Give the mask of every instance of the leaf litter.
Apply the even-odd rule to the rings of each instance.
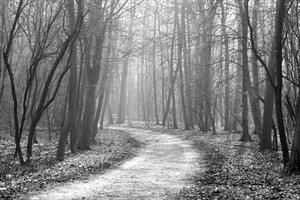
[[[194,186],[182,189],[177,195],[176,199],[228,199],[232,200],[249,199],[253,200],[274,199],[300,199],[300,174],[289,176],[283,173],[283,164],[280,151],[259,151],[257,135],[252,135],[254,142],[243,142],[239,141],[241,137],[241,133],[230,133],[221,131],[217,134],[205,133],[195,130],[184,131],[180,129],[176,130],[164,129],[158,126],[138,125],[139,128],[150,129],[180,136],[185,139],[193,141],[194,147],[200,151],[205,152],[205,161],[207,168],[206,172],[200,171],[193,178]],[[199,163],[204,161],[199,159]]]
[[[12,199],[23,198],[31,193],[35,193],[46,188],[57,185],[62,182],[64,182],[81,179],[86,180],[91,174],[102,173],[107,169],[111,167],[117,166],[124,160],[134,155],[135,149],[139,147],[139,143],[124,132],[115,130],[104,130],[99,133],[96,139],[98,144],[93,145],[91,151],[79,151],[72,155],[69,148],[66,152],[66,159],[61,162],[55,161],[56,149],[57,143],[41,139],[39,144],[34,144],[34,158],[29,164],[21,166],[16,158],[13,158],[13,148],[8,148],[4,151],[1,151],[0,168],[0,199]]]

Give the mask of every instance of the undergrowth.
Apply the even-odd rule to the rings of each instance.
[[[191,141],[194,147],[200,151],[205,153],[204,160],[206,167],[205,173],[201,169],[193,178],[193,187],[184,188],[178,193],[176,199],[202,199],[200,200],[219,199],[237,200],[244,199],[258,200],[273,199],[300,199],[300,176],[296,175],[288,176],[283,173],[282,159],[279,152],[275,151],[260,151],[258,146],[257,137],[253,136],[254,142],[240,142],[241,134],[237,133],[231,133],[220,131],[216,134],[209,133],[205,133],[195,130],[185,131],[180,129],[176,130],[167,129],[163,129],[159,126],[146,126],[140,125],[137,127],[172,134]],[[203,163],[203,160],[199,160],[199,163]]]
[[[14,199],[19,198],[46,188],[50,186],[54,186],[60,183],[80,179],[85,179],[89,177],[89,175],[102,173],[107,169],[119,165],[124,160],[131,157],[135,153],[135,148],[139,147],[139,143],[124,132],[113,130],[105,130],[100,132],[97,137],[97,144],[93,145],[91,151],[79,151],[75,154],[71,154],[69,148],[66,154],[66,159],[61,162],[55,160],[56,147],[57,143],[40,140],[39,144],[35,144],[34,149],[34,158],[29,165],[21,166],[16,158],[13,158],[13,148],[10,146],[0,153],[0,199]],[[10,144],[3,141],[6,145]]]

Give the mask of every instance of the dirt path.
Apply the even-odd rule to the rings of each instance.
[[[124,199],[172,199],[173,195],[180,189],[189,185],[191,176],[195,171],[199,169],[198,159],[201,155],[193,149],[190,143],[175,136],[140,129],[126,128],[119,129],[129,132],[135,138],[145,144],[139,152],[137,156],[121,165],[119,168],[108,171],[104,174],[93,177],[87,181],[83,182],[78,181],[61,186],[63,187],[54,188],[39,195],[29,198],[34,200],[39,199]],[[204,169],[204,163],[202,167]]]

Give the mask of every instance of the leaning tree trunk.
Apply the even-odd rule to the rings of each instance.
[[[18,6],[14,19],[13,23],[8,36],[7,44],[4,46],[3,51],[3,60],[8,73],[9,78],[10,82],[12,96],[13,102],[13,111],[15,138],[14,136],[16,148],[15,149],[15,156],[18,156],[21,164],[25,163],[23,158],[22,149],[20,145],[22,133],[22,129],[20,129],[18,115],[18,101],[17,96],[16,87],[13,74],[12,67],[9,60],[10,58],[10,54],[12,51],[12,49],[15,33],[19,19],[23,9],[22,9],[24,2],[23,0],[19,0]]]

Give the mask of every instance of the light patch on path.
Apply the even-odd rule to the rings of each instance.
[[[133,137],[145,144],[134,158],[126,162],[118,168],[106,172],[105,174],[93,176],[88,181],[76,181],[50,190],[38,195],[29,198],[33,200],[42,199],[95,199],[160,199],[172,199],[175,193],[184,187],[188,187],[191,183],[191,177],[196,171],[205,170],[203,165],[199,166],[198,159],[201,154],[194,149],[189,141],[183,140],[178,137],[162,133],[139,129],[127,128],[118,128],[118,129],[129,132]]]

